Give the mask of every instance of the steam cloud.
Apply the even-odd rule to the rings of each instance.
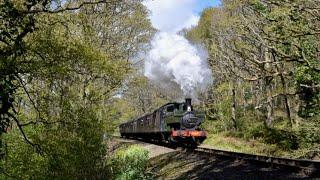
[[[156,80],[161,82],[159,83],[169,83],[161,80],[165,80],[169,79],[179,84],[183,92],[188,96],[192,96],[196,87],[204,87],[210,82],[211,72],[208,68],[205,61],[206,57],[205,53],[193,46],[182,36],[176,34],[164,32],[159,32],[154,38],[152,42],[152,48],[145,63],[145,75],[151,79]]]
[[[151,49],[147,55],[145,62],[145,75],[150,79],[154,80],[161,85],[166,86],[166,84],[173,82],[177,83],[186,96],[196,97],[195,89],[202,89],[208,85],[211,81],[211,70],[208,68],[206,60],[207,56],[204,50],[191,44],[187,39],[178,33],[181,29],[190,27],[197,24],[199,17],[194,15],[192,8],[195,6],[196,0],[162,0],[160,1],[147,1],[146,6],[150,9],[153,14],[151,14],[151,21],[154,27],[158,28],[159,32],[154,37],[151,44]],[[178,8],[181,12],[176,12]]]

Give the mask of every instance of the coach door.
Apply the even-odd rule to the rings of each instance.
[[[161,121],[160,123],[161,119],[161,111],[163,110],[160,109],[156,111],[155,126],[155,131],[158,132],[160,131],[160,127],[162,127],[160,125]]]
[[[154,113],[153,111],[152,117],[152,121],[151,130],[152,132],[156,132],[156,129],[157,125],[156,124],[157,120],[156,122],[157,111],[155,111]]]

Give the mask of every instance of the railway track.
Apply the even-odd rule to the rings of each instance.
[[[260,163],[264,164],[268,166],[280,166],[290,168],[294,170],[298,170],[302,172],[310,177],[320,177],[320,161],[311,160],[297,159],[284,158],[268,156],[256,155],[243,153],[227,151],[201,147],[199,147],[195,149],[194,148],[193,152],[207,155],[211,155],[227,157],[252,162]]]
[[[320,161],[300,159],[295,159],[275,157],[270,156],[256,155],[236,152],[221,150],[211,148],[201,147],[194,148],[182,147],[181,148],[173,147],[169,144],[161,142],[155,142],[145,141],[141,140],[137,140],[142,142],[155,144],[161,146],[165,146],[169,148],[176,149],[186,152],[199,154],[207,156],[216,156],[221,157],[238,160],[243,160],[251,163],[255,163],[262,164],[267,167],[277,167],[289,169],[294,171],[298,171],[304,174],[309,177],[320,178]],[[120,138],[119,136],[115,138]]]

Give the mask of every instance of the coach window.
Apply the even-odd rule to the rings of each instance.
[[[167,107],[167,112],[173,112],[174,110],[174,106],[172,105]]]

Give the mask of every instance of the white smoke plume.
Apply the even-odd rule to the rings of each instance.
[[[196,96],[195,89],[202,89],[208,85],[211,81],[212,74],[210,69],[208,68],[206,60],[207,56],[204,50],[191,44],[187,39],[178,33],[181,29],[190,27],[196,25],[199,19],[199,16],[194,15],[192,10],[197,0],[163,0],[155,1],[147,1],[146,5],[152,13],[150,18],[153,26],[159,29],[159,31],[152,40],[151,49],[147,55],[145,62],[145,75],[149,78],[156,81],[158,83],[163,84],[175,82],[179,85],[185,96],[189,96],[195,98]],[[176,12],[178,8],[180,11]]]
[[[193,94],[196,87],[200,86],[200,88],[206,86],[210,82],[211,72],[208,68],[205,61],[206,56],[203,52],[199,51],[196,47],[191,45],[184,37],[176,34],[164,32],[159,32],[154,38],[152,42],[152,49],[149,53],[145,63],[145,75],[151,79],[160,81],[160,83],[167,83],[160,80],[167,80],[169,79],[179,84],[184,93],[188,96]]]

